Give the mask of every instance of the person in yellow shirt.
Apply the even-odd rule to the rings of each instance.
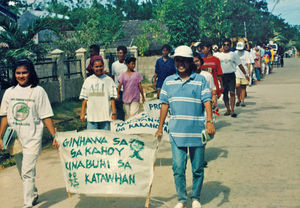
[[[275,57],[275,52],[270,45],[268,47],[271,53],[270,62],[270,74],[272,72],[273,68],[274,61]]]

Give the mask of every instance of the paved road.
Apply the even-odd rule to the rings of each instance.
[[[247,108],[237,108],[238,118],[220,116],[217,121],[217,134],[214,141],[210,142],[206,151],[206,158],[209,167],[205,169],[205,179],[201,196],[201,202],[205,208],[223,207],[228,208],[280,208],[293,208],[300,207],[300,95],[300,59],[287,59],[285,68],[274,69],[274,73],[265,78],[260,84],[248,88]],[[92,208],[96,207],[107,208],[121,207],[126,208],[143,208],[145,198],[110,198],[81,195],[73,195],[69,200],[65,191],[63,177],[57,152],[53,150],[47,150],[40,156],[37,167],[37,184],[40,195],[40,203],[35,207],[42,208],[62,208]],[[177,202],[173,181],[170,150],[168,142],[164,142],[159,150],[156,166],[150,207],[157,208],[173,207]],[[22,186],[15,167],[0,171],[0,207],[7,208],[22,207]],[[191,192],[191,176],[190,165],[188,165],[187,182],[189,193]]]

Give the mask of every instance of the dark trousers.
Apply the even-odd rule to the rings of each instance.
[[[119,96],[120,94],[120,97],[118,101],[117,99],[115,103],[117,112],[117,119],[119,120],[123,120],[124,122],[125,118],[125,113],[123,107],[123,102],[122,97],[123,91],[120,91]]]

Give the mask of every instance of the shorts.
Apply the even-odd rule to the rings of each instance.
[[[223,74],[222,76],[222,80],[224,89],[223,93],[228,93],[228,91],[235,91],[236,85],[236,78],[235,73],[230,73],[226,74]]]
[[[236,84],[245,85],[249,85],[249,81],[245,78],[236,78]]]

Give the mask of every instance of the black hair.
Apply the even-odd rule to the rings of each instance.
[[[212,45],[209,41],[205,41],[204,43],[203,41],[203,47],[205,47],[209,48],[210,53],[212,53]]]
[[[170,52],[171,52],[172,49],[170,45],[166,44],[164,44],[161,49],[161,52],[164,48],[165,49]]]
[[[125,64],[129,64],[130,62],[134,62],[135,63],[136,62],[136,58],[134,57],[129,57],[125,59]]]
[[[122,45],[117,47],[117,51],[118,51],[122,50],[124,54],[127,54],[127,48],[124,46]]]
[[[196,48],[200,47],[202,49],[204,45],[203,42],[200,42],[197,46],[196,44]]]
[[[27,58],[22,58],[24,59],[20,59],[15,62],[15,65],[13,69],[12,85],[14,86],[18,85],[18,83],[16,79],[15,73],[17,68],[23,66],[29,71],[29,79],[28,81],[31,86],[31,88],[33,88],[37,86],[39,82],[39,80],[35,70],[33,62]]]
[[[197,70],[197,66],[194,64],[193,59],[193,58],[182,57],[184,58],[188,60],[189,60],[189,65],[190,63],[188,71],[191,73],[195,72]],[[179,56],[175,57],[174,56],[174,60],[176,63],[176,58]]]
[[[204,61],[200,55],[200,53],[194,52],[193,53],[193,57],[195,57],[199,59],[201,64],[202,65],[203,65]]]
[[[212,44],[210,42],[206,41],[207,42],[203,42],[203,47],[205,47],[212,48]]]
[[[100,46],[97,44],[93,44],[92,46],[91,44],[89,48],[95,50],[93,51],[97,52],[98,55],[100,52]]]
[[[223,41],[223,45],[225,42],[229,42],[230,46],[232,42],[231,41],[229,38],[225,38]]]

